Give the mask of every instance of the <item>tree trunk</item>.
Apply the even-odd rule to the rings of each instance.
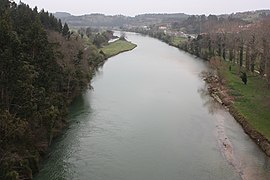
[[[66,96],[68,97],[69,96],[70,86],[71,76],[69,74],[68,80],[67,91]]]
[[[242,67],[243,63],[243,45],[240,46],[239,59],[239,66]]]
[[[251,60],[250,64],[251,68],[251,72],[254,73],[255,67],[255,63],[257,56],[255,52],[252,52],[251,55],[251,59],[249,60]]]
[[[227,49],[223,48],[223,55],[222,55],[224,60],[226,60],[226,50]]]
[[[229,51],[229,59],[232,63],[233,59],[233,51],[232,47]]]
[[[268,54],[269,48],[269,44],[268,44],[266,39],[263,39],[263,52],[261,57],[260,66],[260,75],[263,76],[264,76],[266,69],[266,64],[268,56],[269,52]]]
[[[248,71],[250,71],[250,49],[249,45],[247,45],[246,52],[246,59],[245,64],[247,72]]]

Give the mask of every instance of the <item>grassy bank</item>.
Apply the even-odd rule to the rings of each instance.
[[[233,106],[244,116],[248,123],[269,140],[270,140],[270,113],[269,109],[270,105],[270,92],[268,88],[265,80],[261,78],[258,74],[248,74],[248,84],[244,85],[239,76],[238,69],[236,66],[232,66],[232,70],[224,73],[227,80],[227,85],[230,91],[230,95],[234,97],[234,102]]]
[[[137,45],[127,41],[123,40],[118,40],[116,41],[115,41],[111,43],[110,43],[104,47],[100,49],[104,52],[104,53],[106,57],[106,58],[110,58],[111,57],[119,54],[126,51],[129,51],[135,48],[136,46],[137,48]]]
[[[176,47],[180,47],[178,46],[187,41],[187,38],[182,37],[178,36],[173,36],[171,40],[171,43],[170,44]]]
[[[221,73],[226,80],[226,87],[229,91],[229,95],[234,99],[233,108],[235,112],[239,113],[250,126],[253,129],[258,132],[266,138],[270,140],[270,90],[267,86],[266,80],[256,73],[248,73],[248,82],[245,86],[240,77],[239,68],[237,64],[231,64],[231,71],[229,71],[229,64],[225,63],[226,69]],[[175,36],[171,38],[170,44],[174,46],[179,47],[188,40],[185,38]]]
[[[229,65],[224,61],[217,61],[225,65],[224,71],[220,70],[218,74],[220,77],[218,78],[208,77],[206,79],[210,86],[209,89],[211,96],[216,97],[221,100],[221,104],[228,106],[230,112],[243,128],[246,133],[251,137],[268,156],[270,156],[270,90],[267,86],[266,80],[256,73],[253,74],[249,72],[248,75],[248,84],[245,86],[240,77],[239,68],[238,64],[231,64],[231,71],[229,71]],[[174,46],[187,52],[195,55],[206,60],[210,61],[211,57],[209,53],[207,48],[203,47],[198,48],[198,42],[195,40],[190,41],[186,38],[174,37],[173,35],[168,41],[158,38],[160,37],[152,36],[163,41],[170,45]],[[225,84],[218,82],[221,77],[221,79],[225,78],[226,82]],[[222,69],[222,67],[217,66],[213,69]],[[218,53],[213,50],[212,56]],[[241,70],[246,70],[243,66]]]

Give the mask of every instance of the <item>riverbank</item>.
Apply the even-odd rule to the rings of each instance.
[[[231,71],[229,71],[229,65],[225,63],[225,61],[219,61],[225,64],[225,70],[222,72],[218,72],[219,76],[213,77],[215,76],[206,77],[206,81],[208,81],[210,86],[209,91],[212,97],[220,103],[226,106],[238,123],[242,126],[244,130],[259,147],[270,157],[270,113],[269,108],[270,92],[268,88],[267,84],[264,78],[260,77],[259,74],[250,73],[248,80],[248,85],[244,85],[240,77],[237,64],[231,63]],[[198,53],[198,47],[190,50],[188,46],[190,45],[188,38],[183,38],[175,36],[168,37],[164,38],[159,38],[163,36],[156,36],[149,33],[146,34],[158,39],[172,46],[189,53],[208,61],[210,60],[206,52],[202,54]],[[226,83],[220,83],[220,78],[225,78],[222,80]]]
[[[244,85],[244,84],[238,74],[237,67],[231,65],[231,71],[226,70],[222,72],[223,78],[217,76],[209,72],[205,77],[206,82],[210,84],[208,89],[211,96],[216,100],[223,105],[227,107],[230,113],[243,128],[246,134],[248,134],[253,141],[270,157],[270,125],[268,120],[270,116],[267,103],[270,97],[269,89],[267,89],[266,82],[262,78],[257,75],[249,74],[248,85]],[[229,64],[225,64],[225,68],[229,70]]]
[[[117,55],[124,52],[132,50],[136,47],[137,47],[137,45],[127,41],[121,40],[117,40],[105,46],[101,49],[97,49],[100,50],[99,54],[100,54],[102,58],[99,58],[99,61],[97,61],[91,71],[94,71],[92,72],[93,76],[92,74],[90,81],[94,76],[95,72],[101,64],[102,64],[109,58]],[[35,173],[39,171],[39,164],[43,159],[46,155],[50,147],[49,143],[41,143],[37,145],[39,154],[40,154],[42,158],[35,161],[36,169],[32,172],[36,172]],[[53,129],[52,132],[53,136],[52,137],[52,141],[56,138],[62,135],[62,132],[69,126],[68,121],[67,123],[64,117],[63,120],[62,124],[59,124],[59,128],[57,129]],[[70,101],[69,104],[70,105],[72,101]],[[75,98],[76,97],[73,97],[73,101]]]
[[[102,72],[96,74],[92,84],[94,91],[88,91],[71,106],[69,117],[72,124],[63,137],[59,137],[50,150],[50,156],[43,165],[41,171],[35,180],[50,179],[90,179],[94,177],[98,179],[158,179],[162,177],[166,179],[190,179],[239,179],[239,174],[225,159],[219,147],[217,140],[219,120],[224,121],[224,125],[219,126],[224,127],[225,133],[233,145],[236,160],[239,151],[244,159],[240,162],[249,167],[259,167],[253,171],[257,173],[257,179],[268,179],[261,178],[266,170],[263,166],[265,156],[237,125],[234,119],[225,111],[221,108],[213,115],[210,108],[216,103],[206,104],[208,99],[198,92],[198,88],[203,88],[205,83],[198,76],[198,72],[208,70],[206,64],[195,57],[171,47],[159,41],[133,33],[126,33],[130,40],[139,46],[133,51],[110,58],[102,68]],[[232,137],[236,137],[240,149],[234,145],[235,141]],[[220,138],[226,138],[221,134]],[[227,126],[232,123],[232,127]],[[226,149],[230,148],[226,144]]]
[[[43,80],[39,85],[35,77],[35,83],[29,82],[32,89],[31,99],[26,98],[20,101],[16,99],[14,102],[15,105],[19,103],[28,104],[29,109],[17,109],[13,107],[10,111],[2,107],[0,109],[0,179],[32,179],[34,174],[38,173],[40,163],[48,152],[49,147],[54,138],[62,134],[62,132],[68,125],[66,118],[68,111],[68,107],[75,98],[89,88],[89,83],[95,70],[100,62],[105,61],[105,59],[93,44],[91,48],[84,48],[87,46],[82,39],[78,38],[74,35],[69,37],[69,41],[61,34],[52,30],[44,30],[44,37],[45,41],[48,45],[49,52],[41,49],[45,55],[44,64],[47,57],[51,57],[50,62],[39,68],[40,76]],[[14,96],[18,96],[19,92],[26,96],[28,91],[24,88],[17,92]],[[20,68],[21,65],[17,65],[13,67]],[[20,86],[15,83],[12,87]],[[38,66],[33,63],[32,68]],[[75,63],[74,57],[78,58]],[[39,73],[33,70],[34,73]],[[21,76],[25,76],[23,73]],[[52,81],[53,83],[48,85]]]
[[[113,42],[112,42],[100,49],[104,54],[106,59],[110,58],[111,57],[115,56],[121,53],[128,51],[130,51],[137,47],[137,45],[125,40],[119,40],[121,39],[117,40]]]

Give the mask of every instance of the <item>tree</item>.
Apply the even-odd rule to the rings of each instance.
[[[62,31],[62,35],[66,37],[68,37],[68,36],[70,33],[69,28],[67,24],[68,23],[64,23],[63,30]]]
[[[58,31],[60,34],[63,30],[63,28],[62,23],[60,18],[58,21]]]
[[[125,32],[121,31],[120,34],[120,38],[118,39],[122,40],[125,40],[126,42],[126,36]]]
[[[243,61],[244,51],[244,45],[243,41],[241,41],[239,47],[239,52],[240,50],[239,55],[239,63],[240,69],[243,65]]]
[[[86,27],[86,35],[89,39],[90,38],[92,34],[92,30],[89,26],[87,29]]]
[[[245,67],[247,71],[250,71],[250,46],[247,42],[246,48],[246,52],[245,63]]]
[[[251,49],[250,54],[250,66],[251,72],[254,72],[255,68],[255,63],[257,56],[257,52],[256,41],[256,37],[254,33],[253,35],[252,33],[251,38],[249,42],[249,45]]]
[[[261,60],[259,66],[259,71],[261,76],[264,76],[266,67],[266,62],[268,61],[269,55],[269,43],[266,38],[267,37],[263,37],[262,40],[262,49],[263,49]]]
[[[270,88],[270,55],[269,51],[270,41],[270,34],[269,30],[270,26],[270,17],[269,17],[265,19],[262,24],[262,27],[260,35],[262,36],[262,46],[263,50],[262,57],[262,62],[260,66],[261,70],[264,66],[265,67],[266,81],[267,79],[268,88]]]
[[[107,43],[108,42],[106,38],[106,36],[105,38],[102,34],[98,33],[97,33],[94,38],[93,43],[94,44],[99,48],[103,45],[101,44]]]
[[[227,39],[226,34],[223,34],[223,38],[222,47],[222,54],[223,60],[226,60],[226,47]]]
[[[62,23],[51,14],[42,10],[38,13],[37,8],[31,9],[28,5],[21,3],[18,5],[7,0],[0,0],[0,179],[18,178],[31,179],[31,172],[35,173],[37,169],[30,170],[32,163],[27,163],[32,160],[37,164],[36,159],[38,159],[36,143],[41,141],[50,144],[51,140],[54,135],[53,129],[59,130],[63,125],[63,118],[67,112],[67,106],[73,99],[77,95],[87,88],[90,80],[91,74],[95,68],[104,58],[98,51],[95,46],[91,44],[89,49],[85,49],[85,44],[81,41],[67,40],[71,34],[67,25],[62,29]],[[27,164],[26,169],[21,169],[22,165]],[[93,63],[90,63],[90,59],[94,59]],[[56,36],[50,37],[51,33]],[[30,176],[25,177],[25,173]],[[15,167],[19,164],[20,168]]]
[[[240,77],[246,86],[247,82],[247,74],[245,72],[241,72],[241,76]]]
[[[220,35],[219,33],[217,38],[218,52],[218,56],[221,57],[222,57],[222,47],[223,41],[221,33]]]
[[[13,100],[15,96],[14,92],[16,87],[18,77],[21,76],[18,71],[18,68],[20,68],[21,60],[21,56],[20,41],[18,35],[11,30],[13,29],[10,16],[9,1],[2,1],[0,8],[0,60],[1,58],[0,65],[0,92],[1,98],[0,96],[1,107],[9,110]]]

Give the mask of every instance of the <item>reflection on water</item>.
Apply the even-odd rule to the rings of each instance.
[[[198,179],[202,180],[217,179],[237,179],[246,178],[267,179],[269,175],[269,160],[246,135],[228,112],[214,103],[204,91],[206,85],[199,76],[200,72],[207,69],[205,63],[157,40],[128,32],[127,37],[139,46],[134,50],[109,59],[95,77],[92,83],[94,90],[88,91],[74,102],[70,110],[69,120],[71,125],[64,135],[56,140],[51,149],[48,159],[44,162],[42,170],[36,179],[56,179],[131,180],[146,179],[161,180]],[[231,151],[225,151],[223,142],[231,147]]]
[[[207,84],[204,85],[204,86],[198,89],[198,93],[199,93],[203,103],[203,106],[207,108],[209,113],[212,114],[216,113],[216,110],[220,109],[220,104],[216,103],[214,99],[210,97],[209,91],[207,89]]]

